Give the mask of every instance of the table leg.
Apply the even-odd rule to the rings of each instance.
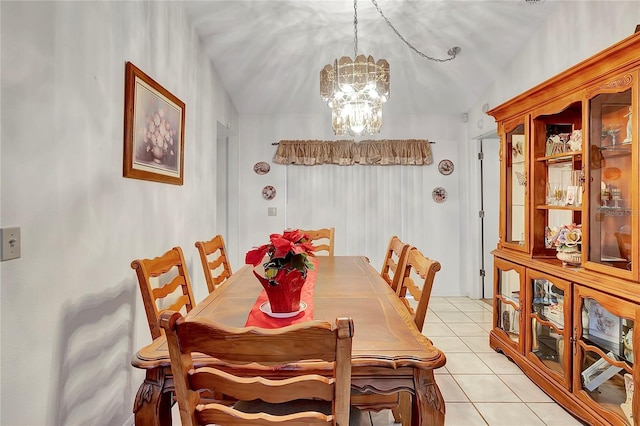
[[[412,413],[411,424],[415,426],[423,426],[444,425],[445,415],[445,403],[435,380],[433,370],[429,370],[415,369],[414,374],[415,395],[412,399]]]
[[[167,388],[168,379],[163,368],[157,368],[146,370],[146,378],[140,386],[136,396],[133,409],[135,417],[135,426],[171,426],[172,420],[171,410],[172,402],[172,394],[171,390]]]

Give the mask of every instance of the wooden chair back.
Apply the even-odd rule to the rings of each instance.
[[[232,270],[229,262],[225,245],[224,239],[221,235],[217,235],[209,241],[199,241],[194,244],[198,250],[209,292],[212,293],[217,287],[228,279],[232,274]]]
[[[423,255],[417,248],[411,247],[408,252],[406,264],[407,270],[397,293],[411,314],[418,329],[422,331],[428,307],[430,297],[436,273],[441,269],[441,264],[437,261],[432,260]],[[406,298],[407,291],[419,303],[414,310]],[[412,277],[416,275],[422,280],[421,285],[417,284]]]
[[[177,399],[183,426],[204,424],[243,425],[295,424],[299,425],[326,424],[348,425],[350,412],[351,354],[352,349],[353,321],[349,318],[337,318],[334,326],[324,321],[310,321],[276,329],[263,329],[255,327],[241,328],[227,327],[202,318],[184,318],[180,313],[167,311],[160,316],[160,325],[166,332]],[[277,404],[281,406],[292,400],[313,400],[332,401],[329,415],[313,411],[302,411],[284,416],[262,412],[247,412],[240,409],[242,402],[258,400],[257,404]],[[334,363],[333,371],[327,369],[328,377],[319,374],[317,370],[311,374],[303,369],[291,369],[292,377],[285,379],[268,379],[269,372],[275,369],[286,368],[286,364],[303,360],[318,360]],[[235,398],[239,401],[232,407],[216,403],[202,404],[199,394],[202,389],[223,390],[224,394]],[[203,353],[220,360],[221,364],[194,368],[191,352]],[[242,377],[232,374],[239,373]]]
[[[406,260],[410,245],[402,242],[398,236],[392,236],[389,242],[381,271],[382,278],[390,285],[393,290],[397,292],[399,284],[403,278],[406,268]]]
[[[181,247],[174,247],[161,256],[151,259],[140,259],[132,261],[131,266],[136,272],[151,333],[153,340],[162,335],[162,331],[158,324],[159,315],[165,310],[189,312],[195,304],[190,281]]]
[[[314,230],[299,230],[308,235],[310,239],[313,243],[315,247],[315,253],[322,251],[326,251],[329,256],[334,256],[334,243],[335,227],[325,228]]]

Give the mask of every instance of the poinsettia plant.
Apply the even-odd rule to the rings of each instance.
[[[253,249],[247,252],[245,258],[245,263],[256,266],[263,262],[263,266],[265,271],[265,277],[270,285],[275,286],[283,282],[297,277],[306,278],[307,270],[314,269],[313,263],[310,261],[309,256],[314,256],[314,247],[308,235],[297,229],[293,230],[286,230],[281,234],[271,234],[269,243]]]
[[[564,225],[559,228],[557,227],[552,228],[550,234],[550,241],[552,246],[556,248],[556,251],[573,252],[581,251],[582,239],[582,234],[581,225],[577,225],[575,224]]]

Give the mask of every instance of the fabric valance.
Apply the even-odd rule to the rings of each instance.
[[[427,165],[432,164],[433,160],[430,143],[424,139],[404,139],[400,140],[366,140],[357,142],[348,140],[329,141],[311,140],[280,140],[273,161],[278,164],[287,165],[316,165],[325,164],[348,165],[358,164],[365,165]]]

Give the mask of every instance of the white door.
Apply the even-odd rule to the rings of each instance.
[[[490,252],[497,247],[499,231],[499,192],[500,186],[499,139],[490,138],[492,139],[483,139],[479,140],[482,157],[480,170],[481,194],[481,208],[484,212],[484,216],[481,221],[482,231],[482,261],[481,265],[485,272],[483,283],[483,298],[489,299],[493,298],[493,257]]]

